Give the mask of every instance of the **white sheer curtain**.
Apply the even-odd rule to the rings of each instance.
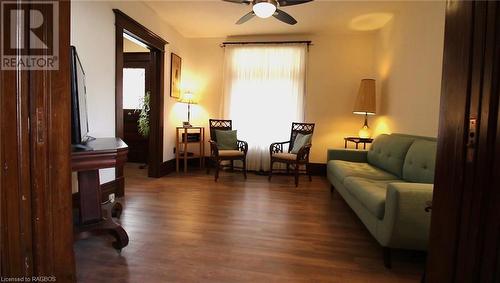
[[[304,121],[304,104],[306,69],[307,48],[305,44],[296,45],[280,44],[278,45],[229,45],[225,47],[224,90],[222,107],[224,118],[233,119],[233,128],[238,130],[238,138],[247,141],[249,145],[249,151],[247,157],[247,166],[249,170],[269,170],[269,147],[272,142],[284,141],[289,140],[291,123]]]

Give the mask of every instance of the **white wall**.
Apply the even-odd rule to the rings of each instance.
[[[118,8],[171,43],[166,48],[165,72],[164,161],[174,158],[173,149],[175,142],[175,127],[186,119],[186,106],[169,97],[170,75],[170,51],[182,56],[182,86],[199,96],[199,104],[192,107],[192,124],[206,126],[209,118],[221,117],[220,106],[222,91],[224,50],[218,45],[225,40],[312,40],[314,45],[310,47],[307,84],[306,120],[317,124],[314,137],[311,162],[325,162],[326,149],[334,147],[343,147],[343,136],[356,135],[363,122],[363,117],[351,114],[361,78],[377,78],[378,92],[378,115],[370,121],[375,135],[385,132],[401,132],[435,136],[437,132],[444,23],[444,4],[439,2],[408,3],[404,9],[397,13],[392,21],[380,31],[329,35],[265,36],[221,38],[186,39],[158,17],[150,8],[139,2],[72,2],[72,16],[71,41],[77,48],[87,74],[90,127],[91,134],[97,137],[114,136],[114,15],[111,8]],[[109,180],[114,176],[110,173],[102,180]]]
[[[429,2],[408,2],[378,34],[377,43],[376,63],[377,67],[379,90],[379,106],[376,120],[372,127],[376,134],[387,132],[396,132],[430,136],[437,136],[438,126],[444,38],[445,8],[445,2],[431,1]]]
[[[87,97],[89,126],[89,134],[94,137],[115,137],[115,131],[114,95],[115,85],[115,58],[114,15],[108,4],[104,2],[81,2],[73,1],[71,5],[71,44],[75,45],[85,72],[86,78]],[[100,170],[101,176],[101,183],[105,183],[114,179],[114,169]]]
[[[174,129],[176,121],[169,119],[170,113],[177,103],[169,97],[170,67],[170,52],[174,52],[183,58],[183,72],[190,73],[191,65],[189,45],[188,41],[162,20],[147,6],[140,2],[111,2],[73,1],[71,7],[71,44],[76,46],[86,74],[90,134],[95,137],[115,137],[115,23],[113,8],[119,9],[157,34],[170,43],[166,46],[165,59],[165,81],[164,152],[164,160],[171,159],[174,140]],[[114,169],[101,170],[101,184],[114,179]]]
[[[204,101],[199,105],[206,108],[207,113],[213,113],[213,117],[222,117],[219,105],[222,93],[222,63],[224,59],[223,49],[218,46],[224,41],[246,41],[287,40],[310,40],[314,42],[310,48],[308,56],[306,107],[305,115],[306,121],[317,123],[313,139],[313,146],[311,154],[311,161],[321,163],[326,162],[326,149],[333,147],[343,147],[343,137],[349,135],[355,135],[363,123],[362,117],[352,114],[352,110],[361,78],[374,78],[376,74],[374,63],[375,59],[374,49],[376,36],[374,32],[368,33],[328,35],[263,36],[235,37],[224,39],[193,39],[193,46],[197,46],[196,69],[197,75],[205,80]],[[205,121],[209,118],[203,117]]]

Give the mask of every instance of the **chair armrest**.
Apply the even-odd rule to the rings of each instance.
[[[340,160],[354,162],[367,162],[367,155],[368,151],[364,150],[341,149],[340,149],[328,149],[327,154],[327,161],[332,160]]]
[[[297,160],[303,161],[307,161],[309,160],[309,156],[310,150],[313,144],[309,143],[300,148],[300,149],[297,153]]]
[[[246,156],[248,149],[248,143],[246,141],[238,140],[237,141],[237,145],[239,150],[245,153]]]
[[[426,250],[428,243],[431,215],[432,214],[426,211],[427,203],[432,200],[433,194],[433,184],[413,183],[390,183],[387,188],[384,218],[381,225],[377,230],[379,240],[383,246],[395,248],[399,248],[421,250]]]
[[[217,157],[218,155],[218,147],[216,142],[212,140],[209,140],[211,156]]]
[[[283,142],[276,142],[271,144],[270,147],[270,154],[272,155],[274,153],[283,153],[283,145],[284,145],[291,142],[290,141],[287,141]]]

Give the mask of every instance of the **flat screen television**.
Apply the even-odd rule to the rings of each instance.
[[[73,145],[84,145],[90,138],[88,135],[89,130],[88,125],[88,119],[86,95],[85,74],[84,70],[74,46],[71,46],[71,86],[72,120],[72,136],[71,141]]]

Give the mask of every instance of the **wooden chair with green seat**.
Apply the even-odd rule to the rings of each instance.
[[[270,147],[270,170],[268,179],[271,181],[274,163],[286,163],[287,173],[288,173],[291,166],[294,171],[295,181],[295,186],[298,187],[300,168],[301,166],[305,166],[307,175],[309,176],[309,180],[312,180],[309,163],[309,154],[312,146],[311,142],[315,124],[313,123],[293,123],[292,124],[290,139],[289,141],[272,143]],[[287,151],[284,151],[284,145],[289,144]]]
[[[210,158],[216,169],[215,180],[217,183],[220,169],[225,167],[229,167],[232,169],[241,169],[245,179],[247,178],[246,165],[246,157],[248,149],[248,143],[237,139],[236,136],[236,131],[232,131],[232,120],[209,119],[210,137],[210,151],[211,155]],[[234,160],[238,160],[242,161],[242,167],[234,167]],[[222,164],[223,161],[230,161],[229,165]],[[207,166],[207,174],[210,174],[210,166]],[[219,134],[219,139],[217,136]]]

